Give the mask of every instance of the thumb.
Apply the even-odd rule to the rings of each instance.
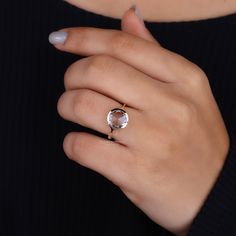
[[[160,43],[154,38],[150,32],[146,27],[140,12],[136,5],[132,5],[132,7],[125,12],[122,18],[121,23],[121,27],[122,31],[129,33],[147,40],[153,42],[154,42],[160,45]]]

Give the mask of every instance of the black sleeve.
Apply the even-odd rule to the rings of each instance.
[[[230,146],[228,154],[223,167],[213,187],[198,214],[195,218],[189,231],[187,236],[236,236],[236,137],[230,133]]]

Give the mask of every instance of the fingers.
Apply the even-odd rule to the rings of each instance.
[[[99,173],[103,175],[113,182],[119,186],[123,186],[129,180],[128,176],[130,167],[132,162],[132,157],[130,152],[128,148],[119,144],[96,136],[88,133],[82,133],[72,132],[67,135],[64,140],[63,145],[64,150],[67,156],[71,159],[78,163]]]
[[[64,44],[56,44],[55,46],[60,50],[87,56],[101,54],[106,54],[114,57],[130,65],[156,79],[166,82],[176,82],[181,79],[180,75],[184,75],[193,64],[183,57],[162,47],[156,43],[150,42],[146,40],[128,33],[117,30],[95,28],[91,27],[79,27],[75,28],[69,28],[61,30],[66,32],[67,36],[65,40],[63,40]]]
[[[65,74],[65,86],[66,90],[85,88],[89,89],[94,90],[107,96],[123,104],[124,103],[129,104],[127,105],[136,109],[143,110],[147,107],[149,107],[154,98],[157,93],[161,94],[161,91],[165,84],[161,82],[155,80],[119,60],[107,55],[97,55],[85,58],[84,58],[76,62],[69,67]],[[144,93],[145,95],[145,99],[143,99]]]
[[[111,130],[107,122],[107,115],[110,110],[114,108],[121,108],[122,104],[94,91],[86,89],[81,89],[77,90],[73,90],[65,92],[60,98],[58,102],[58,112],[64,119],[69,120],[73,122],[78,123],[84,126],[95,130],[102,133],[106,134],[110,133]],[[138,111],[128,107],[124,107],[129,116],[129,121],[127,126],[123,129],[114,130],[112,133],[112,137],[117,141],[127,146],[131,145],[133,141],[136,131],[135,127],[139,127],[142,121],[142,118]]]

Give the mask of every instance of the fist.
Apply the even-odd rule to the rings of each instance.
[[[68,28],[55,33],[52,37],[58,37],[63,34],[65,38],[63,44],[55,44],[56,49],[80,55],[88,56],[70,65],[65,74],[65,91],[59,99],[58,104],[58,112],[65,119],[95,130],[107,135],[110,131],[106,118],[109,111],[127,104],[125,109],[129,116],[128,125],[123,129],[117,129],[112,132],[113,141],[83,132],[72,132],[65,137],[63,145],[65,152],[69,158],[105,176],[120,188],[128,198],[154,221],[177,235],[185,235],[217,178],[225,160],[229,146],[229,138],[222,118],[209,85],[207,76],[198,66],[179,55],[164,48],[140,25],[140,30],[130,33],[128,25],[124,31],[88,27]],[[138,36],[144,33],[146,37]],[[134,17],[131,12],[129,17]]]

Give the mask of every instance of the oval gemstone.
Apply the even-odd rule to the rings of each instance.
[[[128,122],[128,114],[124,110],[119,108],[115,108],[110,111],[107,116],[107,121],[110,127],[113,129],[125,128],[127,126]]]

